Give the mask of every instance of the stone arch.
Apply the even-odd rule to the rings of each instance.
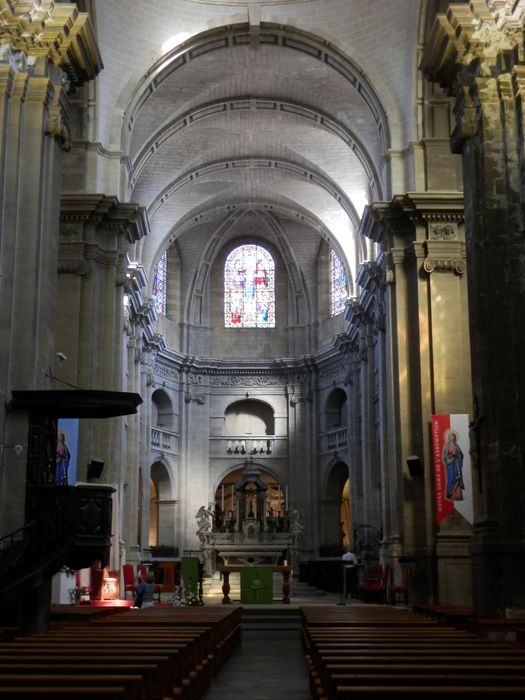
[[[335,388],[329,395],[326,400],[325,409],[325,427],[326,431],[345,426],[348,424],[348,417],[347,413],[348,403],[348,398],[346,392],[340,388]]]
[[[342,525],[341,513],[345,488],[349,478],[349,469],[347,464],[341,460],[336,459],[330,466],[325,479],[321,504],[321,531],[322,535],[321,544],[321,553],[328,552],[336,555],[339,550],[342,555],[345,530]],[[351,532],[351,525],[346,526]]]
[[[247,398],[230,403],[225,410],[225,423],[224,425],[225,435],[239,436],[246,435],[255,435],[259,436],[275,434],[275,428],[274,409],[268,402],[257,399]]]
[[[149,497],[150,501],[149,518],[149,533],[148,542],[149,546],[173,547],[175,543],[175,524],[174,509],[175,501],[173,497],[173,486],[170,474],[169,466],[162,458],[152,464],[150,472],[150,488]]]
[[[248,24],[237,24],[216,28],[200,33],[177,46],[161,57],[137,80],[121,96],[117,102],[116,111],[120,118],[113,128],[120,132],[121,150],[124,155],[128,156],[133,123],[141,110],[166,76],[206,52],[242,45],[250,41],[250,28]],[[293,51],[301,51],[329,66],[347,79],[350,87],[358,93],[376,126],[384,152],[391,147],[391,139],[389,121],[383,101],[391,102],[387,93],[386,98],[381,99],[363,69],[338,47],[313,34],[297,28],[265,22],[261,24],[267,40]],[[390,113],[396,113],[396,105],[392,103],[388,105]]]
[[[201,257],[185,302],[184,319],[189,323],[199,323],[202,313],[203,293],[209,281],[214,264],[219,256],[226,255],[237,246],[245,243],[252,242],[267,248],[273,257],[277,268],[282,266],[293,289],[293,296],[296,301],[295,306],[300,317],[295,321],[303,323],[312,323],[313,303],[304,280],[300,266],[290,245],[277,219],[272,212],[261,208],[254,209],[251,207],[231,210],[211,237]],[[253,211],[264,228],[263,233],[268,233],[269,239],[255,235],[249,235],[229,240],[221,247],[221,241],[226,239],[231,228],[239,223],[243,215]],[[282,301],[276,298],[276,314],[278,309],[282,315],[289,316],[282,307]]]
[[[174,420],[174,414],[172,400],[164,389],[158,389],[153,392],[151,399],[151,422],[152,426],[168,428],[173,428]]]
[[[214,499],[215,503],[220,505],[222,511],[227,514],[233,510],[235,486],[241,482],[246,466],[246,462],[235,464],[225,470],[218,476],[214,490]],[[262,481],[266,482],[267,486],[267,499],[269,503],[269,508],[276,508],[280,498],[284,498],[284,492],[281,481],[278,474],[274,470],[259,462],[253,462],[254,466],[258,469]]]

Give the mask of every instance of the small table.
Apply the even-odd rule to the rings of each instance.
[[[222,604],[229,604],[232,602],[229,596],[230,589],[229,576],[231,572],[240,572],[243,566],[239,565],[228,565],[220,568],[220,571],[223,578],[223,584],[222,588],[223,594]],[[283,577],[282,592],[283,592],[282,603],[285,604],[290,604],[290,599],[289,595],[290,591],[290,574],[293,567],[287,566],[276,566],[278,565],[270,567],[272,568],[272,573],[282,573]]]

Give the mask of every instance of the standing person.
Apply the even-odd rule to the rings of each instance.
[[[155,582],[155,575],[153,571],[148,571],[145,582],[144,582],[139,586],[135,600],[134,607],[139,607],[143,609],[154,607],[154,596],[157,590],[157,585]]]
[[[353,594],[354,594],[357,586],[357,571],[358,559],[351,547],[348,547],[346,552],[342,555],[345,581],[345,598],[349,593],[351,598]]]

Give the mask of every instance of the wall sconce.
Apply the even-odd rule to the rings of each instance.
[[[92,459],[88,466],[87,473],[87,479],[88,483],[94,481],[99,480],[101,476],[104,466],[104,462],[98,459]]]
[[[408,468],[411,478],[418,477],[423,475],[423,465],[420,459],[417,455],[409,455],[406,460]]]

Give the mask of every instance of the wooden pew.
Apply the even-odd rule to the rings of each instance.
[[[21,669],[32,677],[45,676],[53,681],[52,674],[63,675],[65,684],[77,675],[80,667],[89,668],[91,677],[119,675],[126,676],[130,660],[140,659],[134,666],[137,672],[142,664],[142,684],[140,700],[173,697],[187,698],[193,700],[201,696],[209,685],[211,664],[210,659],[220,657],[222,662],[240,639],[240,606],[227,611],[201,610],[155,609],[140,611],[119,610],[117,615],[74,613],[71,619],[58,621],[49,634],[18,638],[7,644],[0,644],[0,689],[9,681],[9,668],[13,669],[16,676]],[[97,687],[108,686],[98,681]]]
[[[353,700],[375,700],[401,696],[411,698],[417,695],[428,695],[432,698],[473,698],[483,686],[482,696],[503,697],[525,697],[525,654],[505,642],[497,643],[490,642],[473,633],[440,624],[421,625],[421,616],[411,614],[393,615],[389,612],[371,616],[369,611],[353,610],[342,615],[329,611],[306,609],[302,615],[302,633],[310,675],[312,694],[320,700],[333,700],[346,697]]]
[[[53,686],[36,688],[32,686],[20,686],[4,687],[0,688],[0,697],[3,700],[45,700],[55,698],[62,700],[107,700],[127,700],[127,692],[125,687],[116,687],[95,686],[89,687],[83,686]]]
[[[69,687],[73,685],[87,687],[110,687],[114,686],[124,688],[126,700],[141,700],[141,686],[144,678],[138,674],[101,674],[93,673],[73,674],[66,676],[62,674],[47,673],[43,674],[30,673],[10,673],[0,675],[0,689],[13,688],[20,686],[37,690],[46,687],[60,688],[64,686]]]

